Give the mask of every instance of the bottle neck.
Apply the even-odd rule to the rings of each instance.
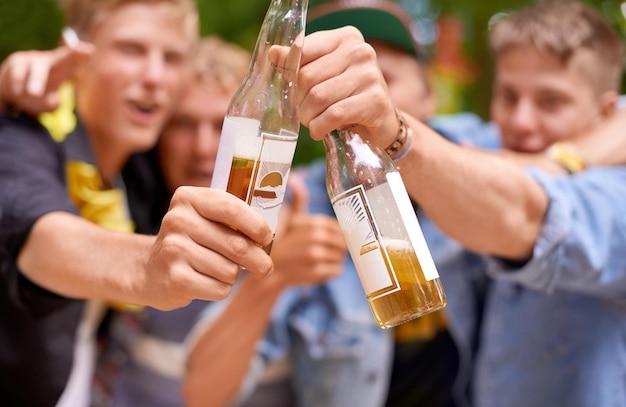
[[[269,7],[262,24],[252,58],[251,73],[255,65],[264,66],[268,51],[271,46],[282,46],[295,48],[294,57],[286,59],[284,69],[287,71],[297,72],[299,66],[301,50],[303,45],[306,22],[306,17],[309,0],[272,0]]]
[[[368,158],[375,154],[371,146],[367,142],[363,140],[359,134],[354,132],[349,128],[340,128],[332,131],[325,137],[324,142],[327,153],[352,156],[359,156],[364,158]]]
[[[335,129],[326,135],[326,136],[323,140],[325,148],[326,155],[328,160],[336,161],[340,158],[345,157],[347,148],[346,140],[352,137],[352,133],[347,130],[343,129]]]

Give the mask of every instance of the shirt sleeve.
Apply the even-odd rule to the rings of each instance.
[[[16,261],[20,250],[27,238],[33,225],[42,216],[53,211],[78,212],[67,196],[64,180],[63,153],[61,147],[51,140],[50,136],[35,119],[24,116],[0,115],[0,276],[3,289],[8,291],[7,295],[20,306],[32,308],[35,313],[44,312],[64,304],[66,300],[34,284],[19,272]]]
[[[530,174],[541,184],[549,198],[549,208],[530,261],[518,267],[496,258],[489,258],[488,272],[492,277],[510,280],[532,288],[547,292],[565,290],[615,301],[626,304],[626,257],[624,253],[626,246],[626,217],[623,210],[626,199],[626,167],[590,169],[570,177],[553,177],[536,170],[529,170]]]

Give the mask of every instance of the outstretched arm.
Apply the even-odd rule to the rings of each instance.
[[[525,259],[530,255],[548,205],[547,199],[541,187],[518,166],[502,158],[469,149],[464,149],[447,141],[415,119],[406,117],[414,135],[414,141],[411,150],[398,164],[409,194],[442,230],[465,245],[468,249],[514,259]],[[350,26],[335,30],[317,32],[308,36],[305,42],[298,84],[303,124],[309,127],[312,138],[319,140],[335,128],[351,124],[359,124],[354,130],[379,148],[386,149],[393,143],[399,133],[400,125],[383,77],[378,66],[375,52],[363,39],[359,32]],[[275,63],[280,63],[285,51],[278,49],[271,57]]]
[[[258,281],[245,277],[225,308],[208,327],[199,327],[189,355],[184,386],[185,401],[190,407],[208,406],[215,407],[227,405],[237,394],[257,352],[257,344],[266,332],[274,305],[281,294],[289,287],[318,284],[341,273],[347,252],[344,240],[336,220],[324,215],[311,215],[306,212],[306,203],[302,201],[302,187],[294,187],[294,173],[289,178],[294,198],[291,214],[282,214],[290,218],[287,228],[282,235],[277,235],[272,251],[275,271],[271,277]]]
[[[413,146],[408,154],[397,163],[405,181],[408,191],[433,222],[447,235],[459,241],[469,250],[495,255],[513,260],[525,260],[530,256],[548,208],[548,199],[541,186],[525,173],[522,167],[500,156],[456,145],[444,139],[423,124],[408,118],[414,137]]]
[[[569,156],[566,160],[579,167],[614,166],[626,165],[626,110],[620,110],[592,129],[569,139],[564,145]],[[501,154],[523,165],[540,168],[551,174],[560,174],[567,175],[568,171],[563,166],[557,163],[556,157],[550,158],[550,151],[528,154],[511,152],[503,150]]]
[[[268,244],[272,237],[269,227],[257,213],[231,195],[206,188],[184,187],[175,192],[169,212],[164,217],[160,233],[155,237],[106,230],[72,214],[60,212],[51,212],[36,221],[18,257],[18,265],[22,273],[39,285],[64,296],[75,298],[101,298],[165,309],[172,309],[187,305],[192,299],[217,300],[225,298],[236,280],[240,265],[245,267],[254,275],[265,276],[272,271],[272,261],[258,245]]]

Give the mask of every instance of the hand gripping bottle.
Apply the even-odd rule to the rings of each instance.
[[[259,34],[248,74],[231,101],[224,122],[211,186],[228,192],[242,199],[261,214],[275,232],[285,192],[286,183],[295,151],[300,123],[296,94],[296,84],[303,43],[308,0],[272,0]],[[272,66],[268,60],[268,51],[273,46],[289,47],[289,52],[283,66]],[[264,248],[269,253],[271,249],[271,244]]]
[[[399,172],[387,154],[362,140],[360,136],[349,129],[339,129],[330,133],[324,140],[326,152],[326,178],[328,193],[373,314],[379,326],[386,329],[442,308],[446,305],[446,299],[439,276],[424,238],[413,207]]]

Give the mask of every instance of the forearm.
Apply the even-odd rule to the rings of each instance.
[[[71,214],[59,212],[53,212],[42,217],[35,224],[18,258],[18,265],[23,274],[39,285],[58,294],[72,298],[100,298],[140,304],[145,304],[146,300],[141,295],[142,291],[136,286],[145,280],[146,261],[150,247],[154,239],[149,237],[105,230]]]
[[[528,167],[538,168],[551,175],[569,175],[565,168],[558,164],[547,156],[545,152],[533,153],[523,153],[510,150],[490,150],[491,153],[498,155],[511,161],[523,168]]]
[[[208,406],[215,407],[228,405],[237,394],[250,367],[251,362],[257,351],[257,343],[265,333],[273,307],[282,290],[280,286],[274,283],[275,275],[263,280],[252,279],[247,275],[226,308],[196,340],[189,355],[183,389],[186,404],[192,407]]]
[[[548,206],[548,200],[541,186],[529,177],[520,166],[495,155],[455,145],[449,142],[422,124],[408,118],[414,133],[414,141],[410,153],[397,163],[409,193],[434,223],[447,235],[461,242],[467,249],[481,253],[486,253],[511,259],[525,259],[530,256]]]
[[[609,118],[590,130],[571,138],[566,141],[568,148],[588,166],[613,166],[626,164],[625,146],[626,138],[626,110],[617,112]],[[531,153],[521,153],[506,150],[502,150],[498,153],[524,166],[530,166],[541,169],[553,175],[568,175],[567,171],[545,152]]]
[[[569,141],[585,160],[589,166],[605,166],[626,165],[626,110],[620,110],[604,121],[600,125],[589,131],[575,137]]]

